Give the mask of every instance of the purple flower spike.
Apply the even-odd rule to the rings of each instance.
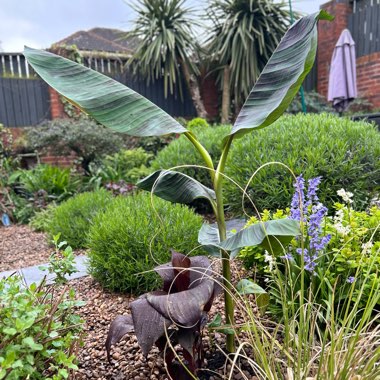
[[[301,205],[303,205],[304,213],[305,214],[306,213],[305,206],[305,198],[304,193],[305,185],[305,181],[301,173],[301,175],[296,178],[296,183],[294,184],[295,192],[292,199],[291,205],[290,216],[292,219],[300,221],[301,219]]]
[[[322,236],[322,224],[328,210],[319,200],[317,195],[318,187],[321,182],[321,177],[317,177],[309,180],[307,192],[305,196],[305,181],[301,174],[294,185],[295,189],[291,205],[291,218],[300,221],[301,219],[301,204],[304,204],[304,221],[307,225],[307,232],[309,244],[308,249],[303,249],[304,268],[310,272],[314,272],[321,251],[323,251],[331,239],[331,235]],[[300,255],[302,255],[302,249],[299,248],[295,251]]]
[[[347,281],[347,283],[351,284],[355,281],[355,277],[353,276],[349,276],[351,277],[348,277],[346,281]]]

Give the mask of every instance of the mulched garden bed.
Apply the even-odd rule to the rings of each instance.
[[[15,270],[26,267],[47,263],[52,252],[54,252],[54,247],[48,243],[48,239],[45,233],[33,231],[28,225],[12,225],[8,227],[0,227],[0,272],[11,270]],[[74,251],[76,255],[80,255],[85,254],[85,250],[82,249]]]
[[[79,370],[76,374],[76,378],[81,380],[88,379],[109,379],[120,380],[124,379],[145,380],[152,379],[161,380],[168,379],[164,367],[164,362],[159,356],[157,348],[153,348],[147,359],[144,358],[133,334],[128,335],[118,344],[112,348],[112,364],[108,363],[104,344],[110,323],[117,315],[129,313],[128,305],[134,298],[127,295],[111,293],[101,288],[99,284],[90,277],[70,281],[70,285],[76,290],[78,299],[85,300],[87,304],[79,309],[79,314],[86,320],[84,338],[84,345],[80,350],[78,357],[79,361]],[[216,332],[209,336],[206,328],[204,340],[206,353],[206,362],[205,369],[199,373],[199,379],[212,380],[222,379],[225,368],[225,356],[215,347],[216,343],[223,348],[224,336]],[[222,313],[223,307],[222,297],[218,297],[214,304],[209,315],[211,320],[217,312]],[[248,369],[244,370],[245,377],[237,371],[232,378],[237,380],[245,378],[254,380],[258,378],[253,376]],[[216,374],[211,372],[215,370]]]
[[[94,280],[90,276],[70,281],[69,286],[75,289],[78,299],[86,301],[86,305],[78,309],[78,313],[82,316],[85,321],[84,334],[83,338],[84,344],[77,354],[79,362],[79,369],[74,378],[79,380],[90,379],[105,379],[120,380],[124,379],[143,380],[161,380],[168,379],[164,367],[164,361],[159,357],[157,348],[153,348],[147,358],[143,357],[134,334],[129,335],[112,349],[112,364],[108,363],[105,350],[105,341],[110,324],[117,315],[129,313],[128,305],[134,299],[131,295],[112,293],[104,289]],[[53,251],[52,247],[48,245],[46,235],[42,233],[35,232],[27,226],[16,225],[8,227],[0,227],[0,272],[45,263]],[[225,372],[225,358],[222,352],[217,349],[215,343],[223,347],[225,337],[218,333],[214,333],[209,336],[206,330],[204,339],[206,354],[206,369],[199,374],[200,380],[211,380],[222,379]],[[215,300],[209,316],[210,320],[218,313],[223,314],[223,307],[222,296]],[[232,378],[237,380],[245,378],[256,380],[247,368],[244,372],[246,378],[240,373],[236,372]],[[241,273],[240,267],[236,267],[233,273]]]
[[[49,257],[53,250],[49,245],[45,233],[35,232],[28,226],[20,225],[13,225],[8,227],[0,227],[0,272],[10,270],[46,263],[49,259]]]

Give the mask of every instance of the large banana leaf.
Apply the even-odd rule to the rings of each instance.
[[[287,108],[298,91],[304,79],[312,67],[315,59],[317,44],[317,23],[319,19],[328,20],[333,20],[332,16],[323,10],[319,12],[302,18],[292,25],[283,38],[260,75],[240,112],[230,134],[240,137],[247,133],[254,128],[262,128],[268,126],[281,116]]]
[[[199,232],[198,239],[199,242],[210,254],[217,255],[217,249],[222,249],[228,251],[232,251],[231,257],[235,257],[239,249],[248,246],[261,246],[271,252],[278,253],[283,251],[283,247],[289,243],[293,237],[300,234],[299,222],[291,219],[281,219],[264,222],[260,222],[252,225],[236,233],[227,232],[227,239],[220,243],[218,229],[205,223]]]
[[[282,245],[285,245],[290,242],[293,237],[300,234],[299,222],[291,219],[280,219],[278,220],[273,220],[265,222],[259,222],[248,227],[233,235],[220,243],[220,248],[231,251],[248,246],[256,246],[261,245],[269,251],[277,252],[283,249]]]
[[[173,133],[184,133],[186,129],[165,112],[144,97],[120,83],[108,77],[72,61],[45,51],[25,47],[24,54],[28,62],[41,77],[52,87],[73,103],[102,124],[117,131],[136,136],[152,136]]]
[[[149,176],[139,181],[136,185],[140,188],[149,191],[153,191],[154,194],[163,199],[176,203],[187,204],[198,198],[204,198],[209,200],[211,204],[215,198],[215,192],[194,179],[180,172],[159,170],[153,173]]]

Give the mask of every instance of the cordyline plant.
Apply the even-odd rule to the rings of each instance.
[[[100,123],[114,130],[136,136],[154,136],[172,133],[183,133],[200,153],[211,176],[214,189],[209,189],[197,181],[182,173],[173,171],[159,171],[139,182],[139,186],[168,201],[187,204],[198,198],[205,198],[210,202],[217,221],[217,229],[205,223],[200,232],[199,242],[213,252],[217,250],[222,260],[226,323],[232,326],[234,322],[234,307],[232,292],[230,260],[240,247],[263,244],[270,245],[286,241],[299,233],[298,221],[288,219],[276,220],[254,225],[232,235],[227,235],[222,191],[225,163],[232,143],[235,138],[240,138],[251,131],[269,126],[283,114],[298,91],[305,77],[313,66],[317,45],[317,23],[319,19],[332,20],[331,16],[323,11],[316,13],[302,18],[289,28],[260,75],[239,114],[230,133],[224,140],[224,145],[220,159],[216,167],[207,151],[197,139],[195,134],[189,131],[174,119],[148,100],[125,86],[101,74],[71,61],[44,51],[26,48],[24,53],[29,63],[46,82],[74,104],[93,117]],[[227,350],[234,353],[234,334],[227,334]]]
[[[146,357],[154,344],[163,352],[170,376],[174,379],[191,379],[203,362],[204,354],[202,343],[202,329],[207,321],[207,313],[210,309],[213,301],[220,288],[212,277],[210,262],[207,257],[203,256],[188,257],[173,250],[171,263],[160,265],[154,269],[163,278],[163,290],[151,292],[143,295],[130,304],[132,316],[119,316],[112,322],[106,342],[107,355],[110,361],[110,347],[119,341],[125,334],[134,331],[143,353]],[[167,346],[167,338],[172,346],[181,345],[187,369],[181,365],[172,349]],[[176,325],[174,329],[168,329],[172,324]]]

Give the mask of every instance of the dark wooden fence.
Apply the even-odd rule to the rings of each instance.
[[[353,13],[349,17],[349,28],[356,45],[356,53],[357,57],[368,55],[372,53],[380,51],[380,0],[355,0],[353,4]]]
[[[15,78],[0,78],[0,122],[8,127],[28,126],[38,124],[46,119],[50,119],[50,100],[48,86],[45,82],[39,79]]]
[[[31,67],[27,63],[23,55],[19,53],[0,53],[0,122],[8,127],[31,126],[51,118],[50,107],[49,89],[45,82],[38,78]],[[173,116],[178,117],[192,117],[197,115],[185,84],[183,82],[184,95],[182,100],[178,93],[164,97],[163,80],[158,80],[148,86],[143,78],[133,76],[124,70],[125,61],[116,57],[109,58],[85,57],[84,62],[86,66],[112,77],[141,94]]]

